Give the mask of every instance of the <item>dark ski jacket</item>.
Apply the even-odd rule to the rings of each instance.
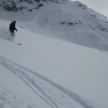
[[[15,29],[17,32],[17,30],[15,26],[15,22],[11,22],[10,26],[9,27],[10,32],[13,33]]]

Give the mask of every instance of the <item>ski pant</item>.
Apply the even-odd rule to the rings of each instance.
[[[10,32],[11,36],[15,36],[15,33],[13,29],[11,29]]]

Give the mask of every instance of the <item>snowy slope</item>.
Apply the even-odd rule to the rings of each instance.
[[[81,99],[80,98],[80,97],[73,93],[68,91],[55,83],[54,83],[46,78],[34,72],[27,69],[12,62],[2,57],[1,56],[1,60],[0,64],[2,64],[6,69],[4,69],[1,65],[1,72],[2,70],[1,77],[1,81],[8,81],[7,83],[5,82],[4,83],[6,87],[6,89],[2,88],[2,84],[1,82],[0,99],[2,108],[5,108],[6,106],[6,105],[10,107],[31,107],[40,107],[57,108],[65,108],[68,106],[69,108],[74,107],[85,108],[83,107],[91,108],[91,106],[87,103]],[[32,96],[31,99],[35,99],[34,101],[30,100],[29,103],[26,103],[26,97],[28,96],[28,92],[30,96]],[[7,78],[4,77],[6,74]],[[11,71],[13,74],[13,75],[10,73]],[[9,86],[9,88],[7,84],[11,85]],[[24,98],[23,100],[19,98]],[[6,68],[7,69],[9,70],[7,72]],[[20,94],[19,92],[18,90],[20,90]],[[32,95],[33,93],[35,95]],[[25,97],[22,97],[23,95]],[[34,106],[31,105],[34,104]],[[11,82],[12,80],[12,84]],[[13,82],[14,80],[14,84]],[[31,92],[30,90],[31,88]],[[22,93],[22,96],[21,95]]]
[[[107,95],[108,87],[107,85],[108,81],[107,77],[108,75],[108,52],[101,52],[97,50],[89,48],[58,40],[45,37],[38,34],[33,33],[17,25],[18,31],[15,37],[12,42],[12,37],[9,36],[8,27],[9,22],[5,20],[0,20],[0,77],[0,108],[15,108],[13,107],[21,108],[44,108],[42,107],[49,108],[103,108],[107,108],[108,106],[107,102],[108,98],[108,93]],[[17,45],[17,43],[22,43],[22,45]]]
[[[32,43],[33,39],[32,41],[28,40],[27,39],[27,36],[29,39],[30,35],[26,35],[25,34],[31,34],[32,38],[33,37],[36,35],[24,30],[21,30],[25,33],[22,33],[25,35],[23,38],[26,38],[26,41],[25,40],[21,40],[25,42],[22,46],[19,46],[17,44],[15,41],[9,40],[9,38],[5,38],[9,36],[9,33],[7,32],[4,34],[0,34],[0,40],[1,46],[0,57],[0,107],[3,108],[15,108],[13,107],[21,108],[25,107],[32,108],[38,107],[40,108],[44,107],[53,108],[67,108],[67,105],[69,108],[73,107],[86,108],[84,107],[91,108],[92,104],[87,102],[87,100],[80,99],[80,96],[79,96],[68,90],[48,79],[39,74],[21,66],[3,57],[3,56],[7,57],[6,56],[10,58],[9,56],[18,59],[22,62],[24,59],[21,60],[14,52],[15,51],[18,55],[21,53],[23,53],[22,57],[24,57],[26,53],[27,53],[26,48],[29,48],[26,46],[26,42],[28,41]],[[5,25],[2,20],[1,23]],[[26,56],[27,59],[30,55]],[[21,50],[21,47],[23,48],[23,50]],[[33,60],[36,56],[35,57],[31,59]],[[10,49],[11,47],[11,51],[10,53]],[[33,44],[30,45],[33,46]],[[34,49],[35,48],[31,49],[34,50]],[[4,48],[7,47],[9,48]],[[22,51],[24,50],[25,49],[25,51]],[[30,102],[29,100],[30,98]]]
[[[47,1],[43,3],[43,6],[38,9],[34,8],[37,6],[35,3],[21,2],[20,5],[26,5],[27,8],[25,8],[16,12],[13,11],[9,12],[11,11],[0,10],[0,18],[5,19],[11,20],[15,20],[16,19],[19,25],[28,29],[36,33],[38,33],[42,35],[47,36],[54,38],[60,39],[74,43],[89,47],[94,48],[101,50],[108,51],[108,19],[104,16],[100,14],[89,8],[83,4],[77,1],[75,2],[67,0],[53,0],[45,0]],[[56,1],[58,2],[53,2]]]
[[[108,38],[108,19],[102,15],[94,11],[83,4],[79,2],[74,2],[65,0],[58,2],[58,0],[49,0],[43,4],[43,0],[42,1],[43,6],[38,8],[39,4],[32,3],[24,2],[19,2],[18,0],[14,0],[18,7],[18,11],[6,11],[0,5],[0,108],[50,108],[108,108],[108,102],[107,104],[108,96],[108,85],[107,87],[108,80],[107,76],[108,76]],[[18,31],[15,38],[11,37],[8,30],[8,27],[10,23],[10,20],[17,20],[17,25]],[[23,5],[27,7],[20,10],[19,7]],[[23,45],[18,45],[20,43]]]
[[[40,32],[41,33],[42,33],[41,31],[46,31],[42,34],[46,34],[48,36],[49,32],[50,33],[49,37],[51,37],[59,39],[63,39],[63,40],[79,44],[89,47],[96,48],[96,49],[108,51],[108,20],[103,16],[86,7],[86,6],[78,2],[72,2],[74,3],[69,2],[65,3],[60,3],[58,4],[50,3],[41,8],[39,12],[36,15],[30,22],[26,23],[26,26],[23,27],[30,29],[35,32],[39,31],[37,27],[37,26],[43,28]],[[53,33],[55,35],[52,35]],[[22,25],[22,22],[21,23]]]

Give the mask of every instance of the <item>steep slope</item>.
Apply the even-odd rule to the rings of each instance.
[[[22,46],[18,46],[16,42],[11,39],[16,37],[10,37],[9,35],[9,31],[6,32],[4,31],[6,28],[7,23],[2,21],[1,20],[1,25],[5,25],[3,26],[0,27],[0,30],[3,30],[0,33],[0,56],[1,54],[0,59],[0,107],[3,108],[15,108],[13,107],[20,108],[44,108],[42,107],[49,108],[68,108],[66,107],[73,108],[71,107],[80,108],[93,108],[92,103],[82,98],[78,95],[72,92],[60,85],[37,73],[15,63],[3,57],[2,56],[8,57],[12,59],[15,57],[15,58],[20,60],[20,62],[24,61],[24,57],[22,60],[17,56],[21,53],[23,54],[22,56],[23,58],[26,53],[26,56],[27,58],[33,55],[27,55],[27,51],[26,48],[28,49],[27,45],[26,47],[26,42],[30,42],[32,47],[33,45],[32,41],[28,40],[27,39],[28,36],[29,39],[30,35],[34,37],[36,35],[20,28],[18,29],[21,29],[19,33],[22,31],[23,31],[24,36],[22,35],[21,37],[25,38],[26,38],[26,41],[25,40],[21,40],[24,41]],[[31,59],[35,59],[36,55],[34,58]],[[23,51],[22,49],[23,47]],[[16,51],[16,55],[15,53]]]
[[[3,108],[16,106],[17,108],[22,107],[27,108],[25,107],[32,108],[36,107],[43,108],[41,107],[54,108],[68,108],[66,107],[73,108],[71,107],[78,108],[107,108],[108,106],[107,102],[108,98],[108,94],[107,93],[108,89],[107,85],[108,81],[107,75],[108,77],[108,52],[102,52],[89,48],[84,47],[70,43],[58,40],[45,37],[41,35],[30,32],[20,26],[16,28],[18,28],[18,32],[16,33],[16,37],[12,40],[13,37],[10,38],[8,28],[7,30],[8,21],[0,20],[0,77],[0,106]],[[22,43],[22,45],[17,45],[17,43]],[[49,80],[52,79],[53,81]],[[96,105],[93,104],[96,103]],[[30,97],[30,102],[29,100]]]
[[[98,14],[92,10],[87,8],[87,7],[79,2],[75,2],[71,3],[72,2],[66,2],[68,3],[55,4],[57,3],[50,4],[43,7],[40,11],[36,17],[33,22],[34,22],[45,29],[46,29],[47,32],[51,34],[54,34],[56,38],[58,38],[57,37],[68,41],[71,42],[83,45],[89,47],[96,48],[100,50],[103,49],[107,51],[108,51],[108,20],[104,17],[102,15]],[[36,31],[35,28],[34,26],[33,28],[31,24],[31,26],[32,30]]]
[[[37,33],[43,34],[50,37],[52,36],[53,38],[62,39],[71,42],[83,45],[89,47],[95,48],[101,50],[108,51],[108,19],[102,15],[98,13],[97,13],[83,4],[77,1],[75,2],[70,1],[66,0],[47,0],[44,2],[42,1],[38,3],[33,0],[32,3],[26,2],[28,1],[19,2],[17,1],[16,5],[21,6],[26,6],[26,8],[19,10],[18,10],[15,12],[12,11],[10,12],[2,10],[0,10],[0,17],[3,18],[7,19],[12,20],[16,19],[18,23],[19,24],[18,20],[19,22],[20,20],[20,25],[24,27]],[[17,3],[21,3],[19,4],[17,4]]]

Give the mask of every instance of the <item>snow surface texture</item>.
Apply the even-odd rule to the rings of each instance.
[[[75,94],[72,92],[64,88],[60,85],[59,85],[48,79],[44,77],[37,73],[25,68],[14,63],[2,57],[0,57],[0,64],[1,64],[11,72],[20,78],[34,93],[35,94],[44,101],[52,108],[66,108],[68,106],[70,108],[74,107],[78,108],[76,107],[85,108],[93,108],[92,104],[90,103],[88,103],[82,99],[76,94]],[[1,94],[1,101],[3,101],[4,103],[4,104],[2,103],[2,106],[5,105],[5,100],[6,99],[2,99],[7,97],[9,96],[5,96],[5,93]],[[15,99],[11,100],[14,101],[18,101]],[[21,105],[17,105],[17,107],[19,106]],[[2,89],[1,92],[3,92]],[[7,101],[12,101],[10,100],[9,100]],[[7,95],[9,95],[8,93]],[[11,97],[13,97],[12,95]],[[12,102],[14,103],[16,102]],[[17,104],[19,104],[18,102]],[[13,104],[12,105],[13,107]]]
[[[86,7],[86,6],[78,2],[74,2],[64,1],[65,2],[58,3],[46,2],[43,7],[29,12],[26,10],[15,12],[7,12],[3,10],[0,10],[0,108],[49,108],[108,108],[108,102],[107,104],[108,96],[108,85],[108,65],[108,31],[108,20],[103,16]],[[11,37],[8,28],[10,21],[15,19],[17,20],[17,27],[18,31],[15,37]],[[28,4],[29,10],[32,6]],[[81,45],[76,45],[72,43],[80,44]],[[52,39],[47,37],[52,37]],[[23,45],[18,45],[20,43]]]
[[[108,85],[107,87],[108,80],[107,75],[108,77],[108,52],[102,52],[92,49],[80,46],[70,43],[45,37],[28,31],[21,27],[17,26],[18,30],[15,37],[12,37],[14,41],[9,40],[9,31],[3,35],[3,32],[0,32],[0,89],[0,95],[1,105],[0,103],[1,108],[14,107],[20,108],[24,107],[28,107],[32,108],[36,107],[43,108],[41,107],[54,108],[68,108],[66,107],[73,108],[71,107],[78,108],[108,108],[107,102],[108,98],[107,90],[108,92]],[[7,32],[8,21],[0,20],[1,25],[0,30],[5,29]],[[17,43],[23,43],[20,47]],[[51,80],[48,79],[53,79]]]

